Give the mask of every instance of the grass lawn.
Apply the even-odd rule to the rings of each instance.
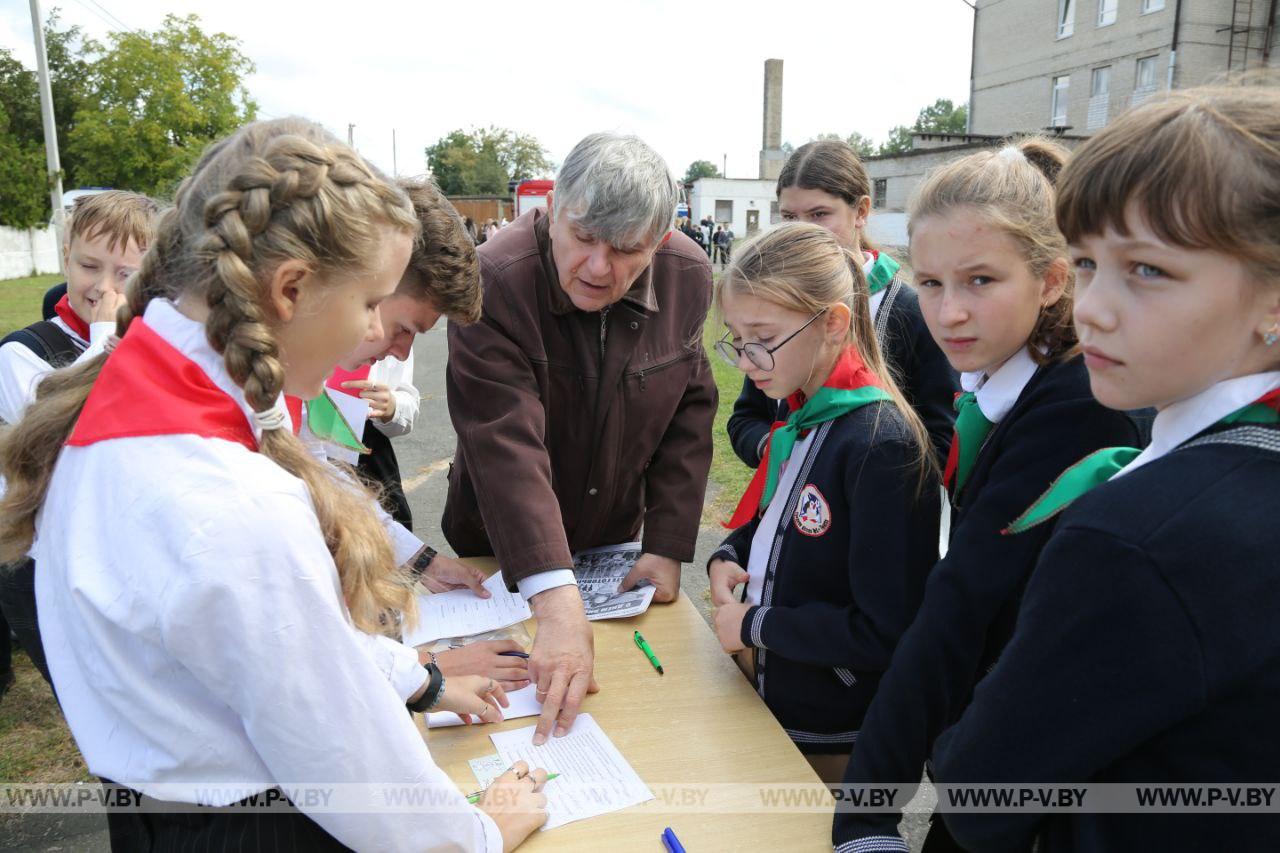
[[[728,520],[754,472],[740,461],[733,451],[726,428],[726,424],[742,386],[742,373],[726,363],[713,349],[713,345],[725,332],[723,324],[712,308],[704,328],[704,339],[713,374],[719,390],[719,403],[713,427],[713,459],[709,478],[708,497],[703,515],[703,525],[715,525]]]
[[[61,275],[44,275],[32,277],[11,279],[0,281],[0,338],[12,331],[26,326],[41,319],[41,307],[44,294],[52,286],[62,280]]]
[[[23,652],[14,651],[14,665],[17,681],[0,700],[0,782],[20,783],[85,781],[91,778],[66,725],[51,690]]]

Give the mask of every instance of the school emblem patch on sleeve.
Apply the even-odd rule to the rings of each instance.
[[[812,484],[806,484],[800,494],[794,517],[795,528],[802,534],[813,537],[823,536],[831,526],[831,514],[828,502],[817,487]]]

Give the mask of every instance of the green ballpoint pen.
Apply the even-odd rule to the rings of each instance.
[[[664,670],[659,660],[639,631],[634,631],[634,642],[642,651],[660,675],[664,675]]]

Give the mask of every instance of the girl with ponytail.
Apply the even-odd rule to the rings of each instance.
[[[923,315],[934,338],[960,376],[964,392],[956,397],[957,419],[943,478],[952,504],[949,550],[932,572],[918,616],[904,636],[867,719],[843,780],[849,785],[903,783],[904,803],[917,785],[935,739],[964,710],[976,684],[995,662],[1010,638],[1023,588],[1053,527],[1052,520],[1018,536],[1008,535],[1010,523],[1080,457],[1101,447],[1138,442],[1137,428],[1125,414],[1107,409],[1094,400],[1071,320],[1073,276],[1066,243],[1054,220],[1054,184],[1067,152],[1051,141],[1031,138],[967,156],[937,169],[925,179],[910,207],[911,259]],[[898,812],[837,813],[834,834],[837,849],[908,850],[897,834]],[[933,821],[924,848],[929,851],[957,850],[940,818]]]
[[[246,811],[204,812],[199,820],[147,810],[109,813],[113,846],[264,844],[263,837],[314,848],[499,849],[516,845],[543,821],[542,774],[519,766],[477,810],[434,764],[404,705],[376,664],[397,610],[412,618],[412,596],[370,496],[306,450],[294,433],[284,395],[314,399],[338,360],[381,333],[378,304],[396,290],[419,226],[407,197],[321,128],[295,118],[250,124],[207,150],[165,214],[119,313],[116,350],[47,377],[21,421],[0,439],[0,471],[8,485],[0,510],[0,559],[34,556],[38,611],[50,672],[70,727],[92,773],[154,799],[221,807],[282,785],[339,784],[352,808],[309,812],[313,799],[287,814]],[[459,713],[490,714],[497,691],[490,679],[445,679],[426,671],[421,695]],[[362,782],[428,785],[443,808],[432,814],[379,812]]]

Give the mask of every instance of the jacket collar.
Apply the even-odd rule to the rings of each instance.
[[[550,219],[540,211],[534,211],[535,219],[533,227],[538,253],[543,271],[547,277],[550,294],[550,307],[553,314],[562,316],[578,310],[560,285],[559,275],[554,259],[549,231]],[[652,262],[641,274],[620,301],[627,302],[648,313],[656,313],[659,309],[652,279]]]

